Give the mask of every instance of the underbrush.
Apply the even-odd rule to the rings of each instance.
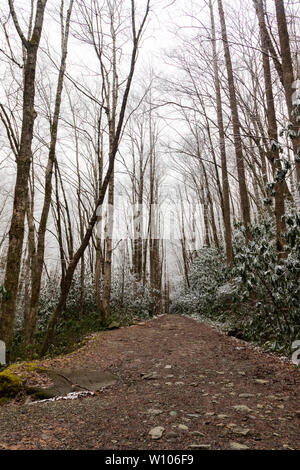
[[[197,314],[203,318],[223,323],[231,334],[237,337],[261,346],[267,350],[291,356],[293,342],[300,339],[300,213],[290,213],[286,218],[287,231],[285,235],[286,245],[286,259],[277,259],[274,220],[267,218],[262,222],[251,226],[252,241],[246,246],[243,227],[239,224],[235,228],[234,244],[235,264],[231,269],[226,268],[224,257],[215,250],[203,248],[192,266],[190,288],[178,291],[172,306],[172,313]]]
[[[82,312],[80,310],[79,303],[81,288],[79,273],[75,274],[63,315],[58,323],[54,340],[49,349],[46,357],[53,357],[57,355],[68,353],[81,346],[86,336],[95,332],[132,324],[132,323],[149,317],[153,303],[153,299],[150,288],[137,282],[130,272],[122,273],[116,270],[112,280],[111,303],[110,315],[105,321],[101,320],[97,310],[94,281],[91,273],[86,273],[84,285],[84,295]],[[50,317],[57,303],[60,292],[60,279],[54,272],[43,286],[41,293],[36,334],[32,357],[34,359],[38,359],[45,336]],[[22,309],[20,307],[16,325],[16,331],[11,356],[12,361],[24,359],[25,355],[22,349],[22,344],[24,321]]]
[[[44,357],[54,357],[62,354],[66,354],[75,350],[81,346],[86,336],[95,332],[100,331],[101,328],[99,316],[96,312],[90,312],[81,319],[76,318],[62,319],[62,320],[57,327],[56,333],[54,341],[50,346],[46,356]],[[24,356],[22,348],[22,341],[23,333],[21,329],[15,337],[12,353],[12,357],[14,361],[24,359]],[[40,350],[43,343],[46,331],[45,329],[39,329],[35,337],[34,351],[31,358],[36,359],[40,358]]]

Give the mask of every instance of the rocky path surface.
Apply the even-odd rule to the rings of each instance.
[[[118,376],[115,384],[98,391],[96,395],[72,400],[65,400],[36,403],[12,403],[0,407],[0,449],[141,449],[166,450],[213,449],[300,449],[300,371],[288,363],[250,347],[244,343],[221,333],[207,325],[182,316],[162,316],[146,323],[94,335],[82,350],[57,359],[43,362],[46,367],[103,370]]]

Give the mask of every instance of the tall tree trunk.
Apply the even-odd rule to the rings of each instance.
[[[45,339],[40,354],[44,355],[53,339],[58,319],[64,310],[74,273],[78,263],[85,251],[92,235],[94,227],[98,219],[99,208],[102,206],[114,167],[115,158],[118,150],[124,122],[128,99],[134,74],[139,44],[140,40],[150,9],[150,0],[148,0],[144,16],[141,22],[139,29],[136,28],[135,7],[135,2],[132,0],[132,6],[131,10],[132,16],[132,25],[133,45],[131,55],[131,59],[130,68],[120,109],[119,117],[115,135],[109,156],[109,164],[100,192],[99,197],[96,203],[94,211],[89,221],[88,226],[81,244],[70,262],[66,272],[64,280],[61,287],[61,292],[57,306],[50,319]]]
[[[14,334],[14,326],[18,286],[24,236],[24,223],[28,193],[28,183],[32,158],[32,146],[34,123],[37,114],[34,108],[35,96],[35,84],[37,61],[37,57],[42,30],[45,10],[47,0],[38,0],[36,10],[35,23],[31,38],[27,41],[20,27],[14,7],[14,0],[9,0],[10,11],[17,31],[21,40],[26,53],[24,69],[23,108],[21,138],[18,154],[16,158],[17,170],[14,194],[13,211],[9,234],[9,244],[8,248],[4,286],[9,295],[6,299],[2,299],[0,317],[0,339],[6,343],[8,359],[10,355],[10,350]]]
[[[212,247],[211,246],[209,232],[209,226],[208,207],[207,199],[206,197],[203,184],[202,184],[200,189],[202,202],[203,210],[204,230],[204,246],[208,248]]]
[[[109,317],[110,313],[111,284],[112,278],[112,264],[113,242],[112,238],[113,232],[114,203],[114,174],[112,173],[109,185],[108,194],[108,213],[107,222],[109,231],[106,240],[106,248],[104,266],[103,291],[103,313],[104,317],[103,320],[105,320]]]
[[[183,266],[184,275],[186,286],[189,290],[190,287],[189,274],[189,263],[187,253],[186,238],[185,231],[184,214],[184,210],[181,192],[179,190],[181,206],[181,236],[180,240],[182,252]]]
[[[236,95],[231,57],[227,35],[227,32],[222,0],[218,0],[219,15],[221,24],[223,45],[227,71],[227,75],[230,99],[230,104],[234,137],[234,143],[238,176],[240,199],[241,209],[243,221],[245,228],[245,232],[246,242],[248,242],[251,237],[249,227],[251,221],[250,216],[250,207],[246,181],[245,174],[245,168],[240,129],[240,125],[238,109]]]
[[[268,131],[270,142],[270,159],[272,163],[273,174],[276,178],[276,169],[282,169],[279,161],[278,134],[277,124],[272,85],[272,79],[266,38],[265,33],[265,29],[262,0],[255,0],[254,2],[259,23],[260,35],[262,50],[263,67],[264,73],[265,89],[267,105],[267,111]],[[275,184],[275,205],[277,250],[279,258],[284,256],[284,244],[285,246],[283,235],[286,229],[283,217],[285,211],[284,190],[283,183],[277,181]]]
[[[213,62],[214,64],[214,77],[216,93],[217,115],[218,123],[219,139],[220,153],[221,157],[222,177],[223,214],[224,222],[224,229],[227,265],[232,265],[234,259],[232,243],[232,232],[230,211],[229,188],[229,182],[227,168],[227,161],[224,126],[222,108],[221,88],[220,84],[217,55],[216,44],[216,36],[214,16],[212,0],[210,0],[211,25],[212,31]]]
[[[275,2],[276,15],[278,28],[282,65],[283,82],[290,123],[292,123],[292,129],[296,135],[292,140],[294,152],[300,159],[300,134],[299,136],[300,127],[299,123],[297,123],[295,114],[293,114],[294,105],[293,104],[293,97],[295,93],[294,83],[295,80],[291,53],[290,42],[287,24],[284,2],[283,0],[274,0]],[[300,164],[296,159],[296,168],[297,182],[300,184]],[[300,191],[300,186],[299,187],[299,193]]]
[[[30,355],[32,349],[37,320],[44,261],[45,245],[45,240],[48,217],[52,198],[52,182],[53,170],[56,156],[56,146],[59,120],[65,70],[66,68],[67,50],[70,22],[73,4],[73,0],[71,0],[67,14],[64,36],[61,39],[62,55],[58,79],[53,120],[50,127],[50,133],[51,137],[48,161],[46,169],[45,180],[45,191],[43,207],[39,225],[38,233],[37,248],[33,263],[34,265],[32,275],[30,306],[28,317],[24,327],[24,336],[23,343],[24,349]],[[61,4],[61,23],[63,26],[63,1]]]
[[[102,217],[99,216],[97,220],[96,245],[95,277],[95,291],[97,306],[97,312],[101,320],[103,316],[103,309],[101,293],[101,280],[103,268],[104,259],[101,241],[102,233]],[[102,113],[102,109],[101,107],[97,121],[97,136],[96,155],[97,153],[96,185],[97,191],[96,196],[96,200],[98,199],[100,190],[102,186],[103,174],[103,136],[101,131]]]
[[[96,244],[96,253],[95,274],[95,291],[98,315],[102,318],[102,314],[103,310],[101,294],[101,285],[102,263],[102,256],[101,241],[99,237],[97,237]]]
[[[149,132],[150,140],[150,150],[149,169],[150,173],[149,210],[149,253],[150,275],[150,285],[153,290],[153,298],[152,315],[156,315],[160,312],[161,300],[161,287],[160,256],[159,243],[160,245],[159,234],[159,221],[158,200],[157,195],[158,191],[157,184],[156,164],[157,164],[155,148],[155,137],[152,125],[152,117],[150,112],[150,128]]]
[[[138,283],[142,280],[143,254],[143,204],[144,182],[144,177],[143,160],[141,154],[139,161],[139,171],[138,194],[138,208],[136,216],[134,223],[135,224],[134,231],[135,253],[135,269],[134,269]]]

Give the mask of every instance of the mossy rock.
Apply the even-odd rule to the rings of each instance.
[[[11,372],[7,369],[0,373],[0,398],[12,398],[14,397],[20,392],[24,389],[24,387],[22,379],[16,375],[11,373]]]
[[[38,372],[45,370],[47,368],[40,366],[39,361],[35,361],[33,362],[28,362],[24,363],[24,368],[25,366],[26,371],[31,372],[37,371]]]
[[[3,371],[7,374],[19,377],[23,382],[32,372],[44,372],[45,368],[45,367],[40,366],[39,361],[35,361],[33,362],[24,362],[16,363],[12,364]]]

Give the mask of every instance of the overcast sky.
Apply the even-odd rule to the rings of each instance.
[[[205,40],[205,28],[210,26],[210,22],[206,0],[152,0],[152,9],[140,52],[134,83],[133,92],[136,88],[136,83],[140,77],[147,74],[150,66],[159,77],[175,74],[176,70],[167,59],[166,52],[180,47],[182,37],[189,37],[200,33]],[[68,66],[67,73],[80,81],[81,77],[93,84],[94,89],[98,86],[95,72],[99,73],[98,63],[91,46],[84,44],[72,35],[69,44]],[[42,65],[44,51],[49,43],[53,58],[59,63],[60,55],[60,32],[58,18],[60,0],[48,0],[46,15],[39,59]],[[224,0],[224,6],[230,41],[235,39],[243,25],[251,24],[255,16],[252,0]],[[176,127],[182,131],[182,127],[174,121],[174,112],[167,108],[159,110],[165,119],[164,132],[167,140],[176,138]],[[0,75],[1,79],[0,92],[1,101],[9,88],[9,84],[13,79],[5,61],[0,61]],[[22,28],[28,20],[29,8],[31,0],[15,0],[16,9]],[[176,184],[176,176],[172,172],[171,165],[166,172],[164,183],[166,190]],[[11,22],[11,28],[9,32],[12,38],[12,44],[20,52],[20,41]],[[6,176],[4,184],[12,186],[16,171],[11,167]],[[7,0],[0,0],[0,13],[2,20],[7,16],[8,9]],[[144,12],[145,0],[136,0],[137,9],[138,13]],[[299,8],[300,2],[295,0],[287,0],[286,5],[293,4],[296,12]],[[76,22],[76,15],[73,15],[72,31],[78,29]],[[267,0],[268,9],[273,9],[273,0]],[[124,66],[124,77],[127,72],[129,65],[125,60]],[[218,25],[217,5],[215,1],[216,21]],[[234,44],[234,48],[242,50],[242,45]],[[234,9],[238,14],[233,14]],[[46,68],[45,73],[49,73]]]

